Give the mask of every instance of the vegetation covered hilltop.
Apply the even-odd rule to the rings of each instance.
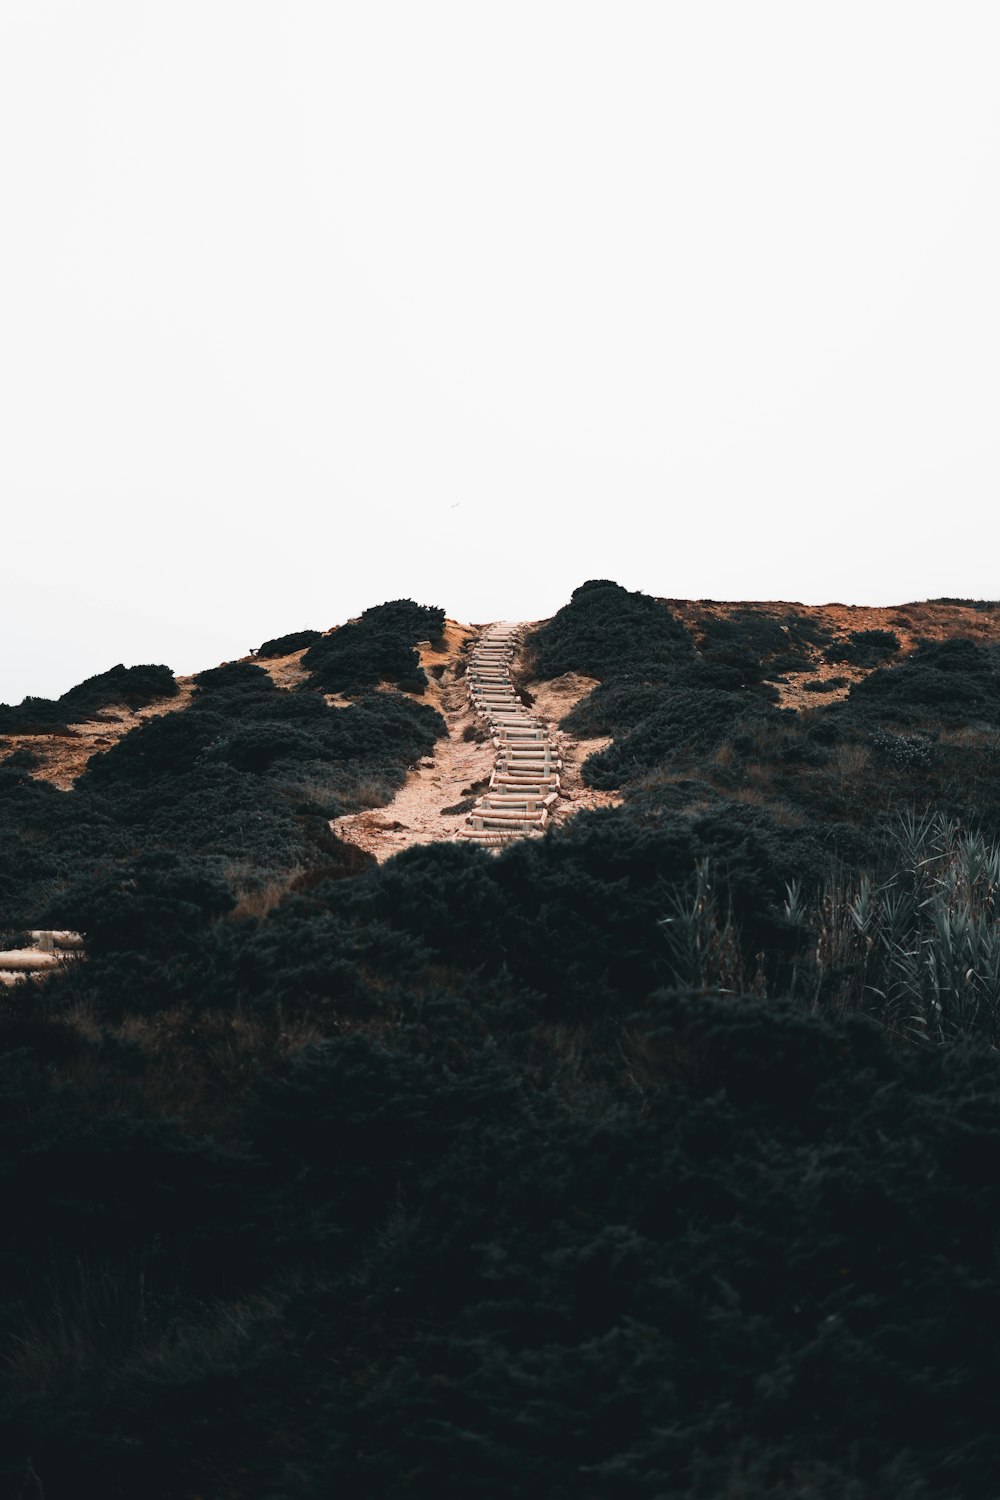
[[[607,742],[581,768],[584,784],[622,799],[495,853],[453,842],[418,844],[380,865],[330,829],[340,815],[387,803],[447,731],[430,693],[435,678],[464,671],[463,636],[435,608],[394,600],[331,632],[301,631],[181,683],[165,667],[116,668],[59,698],[0,707],[0,944],[13,949],[36,927],[83,931],[86,959],[0,991],[3,1317],[0,1492],[11,1497],[278,1500],[544,1497],[548,1500],[886,1500],[960,1500],[997,1495],[1000,1454],[993,1395],[1000,1328],[1000,605],[951,600],[884,611],[656,600],[595,579],[527,637],[515,671],[529,693],[576,683],[565,732]]]

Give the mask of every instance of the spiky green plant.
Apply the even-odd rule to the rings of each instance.
[[[673,895],[670,914],[661,920],[668,946],[675,983],[685,988],[726,993],[755,987],[747,982],[737,932],[729,912],[721,913],[712,883],[710,861],[706,858],[697,862],[693,888]]]
[[[910,1036],[940,1042],[958,1035],[979,1033],[1000,1044],[1000,845],[939,814],[908,811],[900,815],[891,837],[894,855],[881,881],[866,873],[849,885],[831,879],[819,894],[813,909],[802,913],[815,932],[815,968],[829,1001],[874,1012],[894,1028]]]

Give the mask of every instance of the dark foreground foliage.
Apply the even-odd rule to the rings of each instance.
[[[766,653],[728,637],[698,647],[652,625],[642,659],[597,624],[599,584],[577,593],[561,620],[548,668],[602,677],[573,720],[615,739],[591,772],[621,786],[625,802],[500,853],[437,843],[358,870],[317,809],[353,775],[395,775],[438,729],[430,709],[384,691],[332,710],[318,693],[281,691],[251,663],[201,674],[192,707],[149,722],[96,761],[71,795],[32,782],[24,766],[0,766],[7,932],[45,919],[85,930],[88,958],[43,983],[0,992],[0,1158],[4,1164],[0,1493],[22,1500],[231,1497],[235,1500],[468,1500],[519,1496],[553,1500],[987,1500],[1000,1470],[993,1392],[1000,1323],[1000,859],[995,657],[981,647],[928,648],[796,718],[776,710]],[[256,906],[249,870],[276,884]]]

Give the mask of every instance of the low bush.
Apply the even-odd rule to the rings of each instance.
[[[897,665],[878,669],[852,687],[848,702],[854,717],[875,714],[913,720],[934,716],[952,722],[1000,724],[1000,656],[995,649],[979,646],[969,639],[956,639],[938,643],[925,643]]]
[[[135,709],[178,694],[179,688],[170,668],[160,665],[144,665],[127,668],[121,664],[85,680],[54,700],[28,696],[17,706],[0,704],[0,733],[58,733],[59,727],[91,717],[107,708],[120,707]]]
[[[567,604],[524,643],[533,656],[535,676],[546,680],[571,671],[602,680],[635,663],[671,661],[693,653],[689,633],[662,602],[641,593],[632,592],[608,580],[592,580],[577,588]]]
[[[193,679],[201,694],[223,692],[269,694],[279,691],[270,674],[264,669],[252,663],[236,661],[224,664],[218,667],[201,671]]]
[[[709,659],[724,662],[732,660],[738,664],[748,660],[780,670],[797,670],[812,660],[807,643],[797,641],[790,628],[786,628],[776,619],[755,610],[745,609],[735,611],[725,617],[705,616],[700,621],[701,649]]]
[[[861,667],[874,667],[901,649],[899,638],[893,631],[872,629],[849,632],[846,639],[832,642],[823,653],[826,660],[832,663],[846,663]]]
[[[382,683],[391,683],[411,692],[422,692],[428,684],[415,645],[419,640],[439,640],[444,628],[444,612],[439,608],[418,605],[411,600],[395,600],[365,611],[360,618],[315,641],[304,654],[302,663],[310,673],[307,686],[327,692],[353,694]]]
[[[33,749],[22,747],[5,756],[0,764],[8,771],[20,771],[29,772],[39,769],[43,764],[42,758]],[[4,749],[2,743],[0,743],[0,750]]]
[[[267,659],[280,657],[298,652],[320,639],[323,632],[311,629],[305,629],[265,641],[256,651],[257,656]]]
[[[926,601],[932,604],[941,604],[965,607],[983,613],[992,613],[1000,609],[1000,601],[993,601],[946,597],[942,597]]]
[[[894,734],[884,730],[876,730],[871,737],[871,743],[880,757],[889,762],[898,770],[906,770],[930,766],[933,756],[934,746],[928,738],[922,735],[907,735]]]
[[[33,939],[30,931],[22,929],[13,931],[0,931],[0,951],[6,951],[31,948],[33,944]]]
[[[200,928],[231,910],[235,903],[232,891],[211,864],[165,852],[149,852],[71,886],[48,912],[46,925],[74,930],[83,934],[89,954],[96,955],[122,951],[155,954],[173,953],[196,946]]]
[[[658,692],[656,708],[637,721],[634,727],[617,737],[611,745],[589,758],[584,764],[583,777],[590,786],[611,790],[661,766],[679,751],[703,756],[726,741],[738,741],[740,735],[777,721],[776,713],[764,702],[747,694],[716,689],[667,688]]]

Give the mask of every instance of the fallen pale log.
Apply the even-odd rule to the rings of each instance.
[[[0,952],[0,971],[13,972],[30,972],[46,970],[61,965],[64,959],[54,953],[35,949],[22,949]]]

